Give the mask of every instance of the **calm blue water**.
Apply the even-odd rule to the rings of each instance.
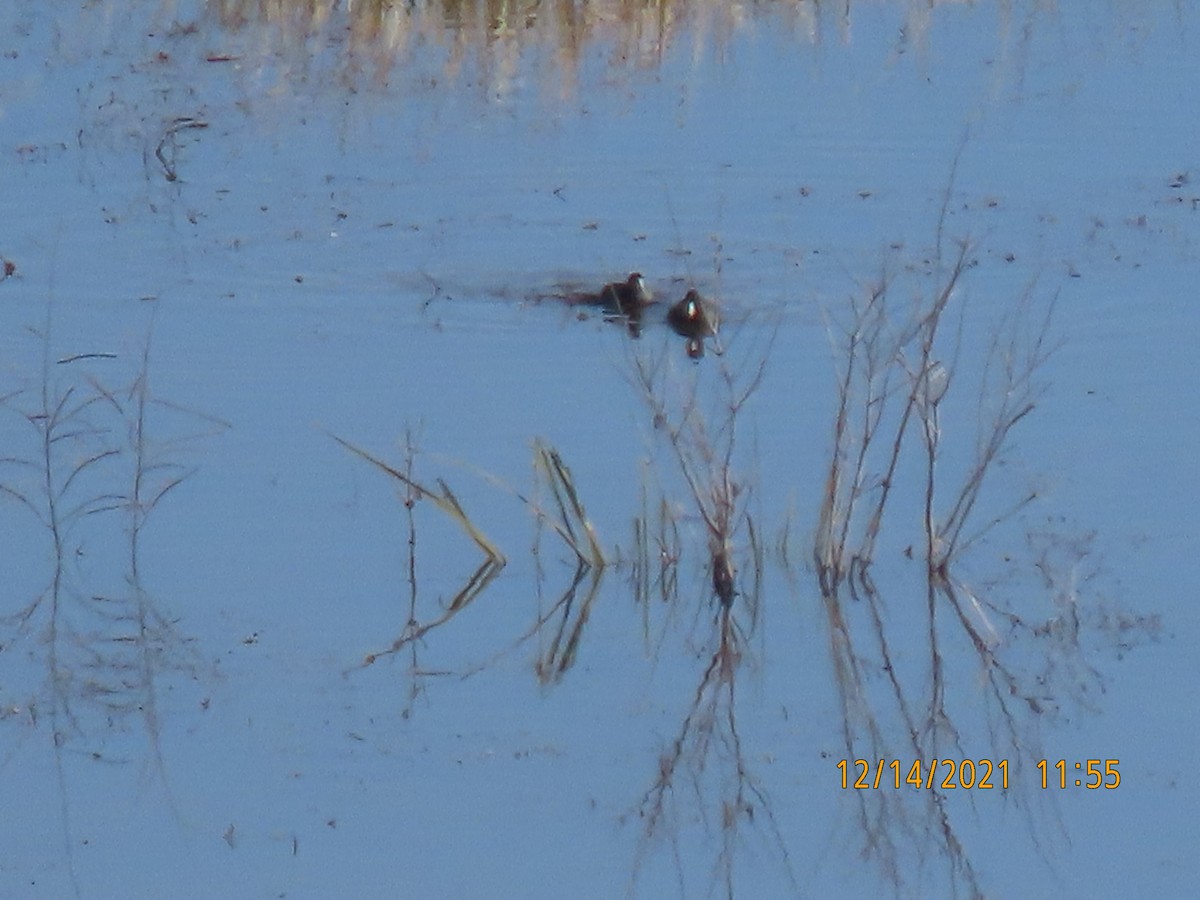
[[[15,268],[0,284],[0,769],[6,803],[0,897],[186,897],[809,896],[1182,897],[1200,838],[1185,749],[1197,740],[1198,617],[1180,561],[1195,554],[1199,414],[1193,390],[1200,128],[1188,105],[1200,80],[1192,11],[868,4],[837,17],[798,9],[687,10],[661,37],[654,20],[598,22],[571,55],[526,32],[475,44],[418,13],[392,50],[335,17],[309,34],[195,4],[121,2],[60,16],[27,2],[0,10],[0,255]],[[917,433],[909,433],[873,568],[880,620],[867,597],[822,600],[812,559],[852,304],[888,282],[892,336],[941,283],[959,240],[973,242],[935,351],[956,373],[940,411],[937,516],[945,516],[999,402],[991,346],[1030,298],[1017,348],[1028,347],[1050,305],[1052,354],[1037,372],[1036,409],[1009,434],[964,532],[973,535],[1034,491],[1039,498],[989,530],[952,568],[967,621],[997,642],[1003,665],[987,669],[944,598],[931,644],[921,560],[924,471]],[[391,655],[409,617],[409,531],[401,484],[335,443],[333,433],[404,470],[406,432],[417,442],[412,479],[431,489],[440,477],[509,562],[465,611]],[[657,371],[653,395],[681,431],[689,471],[711,486],[705,454],[737,430],[731,469],[764,550],[758,594],[744,518],[733,538],[740,589],[728,679],[703,680],[722,643],[701,513],[635,373],[638,360]],[[912,721],[924,724],[940,683],[946,716],[921,736],[922,754],[1013,761],[1010,791],[842,791],[836,762],[849,754],[912,760],[917,753],[881,655],[883,637]],[[695,364],[653,311],[641,338],[553,295],[634,272],[670,303],[694,285],[723,304],[722,347]],[[532,513],[535,438],[560,451],[612,566],[570,598],[574,555]],[[426,500],[415,505],[418,620],[436,619],[469,582],[483,555],[450,519]],[[630,561],[642,497],[664,498],[679,534],[672,600],[639,598]],[[1035,761],[1120,759],[1117,790],[1041,789]],[[575,665],[553,686],[536,679],[560,642],[581,622]],[[731,424],[724,372],[741,391],[765,361],[763,379]]]

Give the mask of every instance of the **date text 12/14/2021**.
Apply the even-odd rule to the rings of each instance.
[[[926,761],[874,760],[857,759],[853,761],[841,759],[837,763],[843,789],[873,789],[910,787],[916,789],[1009,789],[1009,760],[934,759]],[[1076,787],[1113,790],[1121,784],[1118,759],[1090,759],[1077,761],[1041,759],[1036,764],[1042,789]]]

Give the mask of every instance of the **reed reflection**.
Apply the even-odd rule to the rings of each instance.
[[[343,3],[327,0],[209,0],[206,7],[221,27],[231,34],[251,34],[265,26],[255,47],[292,58],[296,73],[309,71],[308,57],[332,49],[338,57],[332,77],[351,85],[361,77],[383,85],[428,48],[441,48],[443,79],[457,85],[465,73],[480,72],[479,83],[492,99],[507,96],[532,63],[544,89],[567,96],[574,93],[587,56],[599,47],[612,71],[658,68],[671,47],[682,44],[694,52],[711,47],[720,56],[735,31],[784,27],[799,43],[817,45],[829,39],[848,44],[853,38],[858,4],[848,2],[835,8],[808,0],[781,0],[768,4],[714,0],[667,0],[653,3],[610,0],[540,3],[519,7],[496,0],[448,0],[405,4],[373,0]],[[923,2],[910,0],[897,6],[896,53],[926,46],[939,7],[957,1]],[[1018,16],[1017,11],[1005,11],[1005,18]]]
[[[714,879],[726,897],[735,896],[737,851],[755,831],[765,837],[788,881],[795,887],[787,843],[777,823],[769,793],[753,767],[739,724],[738,684],[758,629],[765,561],[758,518],[753,460],[743,446],[749,405],[761,384],[774,334],[766,332],[758,343],[731,341],[729,351],[707,366],[676,367],[674,354],[640,354],[633,359],[631,380],[663,451],[642,501],[643,510],[636,523],[635,590],[649,621],[653,607],[666,607],[659,635],[646,634],[652,646],[666,648],[665,635],[680,619],[691,619],[702,632],[703,664],[675,735],[660,752],[656,775],[635,809],[640,835],[633,880],[660,842],[676,848],[694,821],[706,822],[701,841],[714,836]],[[703,588],[694,593],[679,590],[680,584],[701,584],[677,571],[682,565],[687,573],[704,569]],[[682,893],[694,875],[681,867],[676,871]],[[706,334],[715,335],[715,307],[705,304],[713,323],[705,319]],[[693,292],[681,303],[699,305],[701,299]],[[695,555],[702,545],[702,568]],[[684,309],[692,320],[702,314]]]
[[[227,423],[157,397],[150,391],[154,311],[141,347],[121,352],[87,349],[60,356],[54,352],[53,305],[48,303],[44,324],[28,331],[40,357],[37,373],[18,386],[7,386],[0,398],[0,412],[17,421],[0,466],[0,497],[34,518],[34,528],[22,531],[43,546],[22,566],[9,569],[10,600],[21,604],[0,617],[0,644],[6,652],[24,645],[45,675],[32,684],[21,670],[7,672],[6,690],[26,699],[8,704],[4,718],[48,731],[57,769],[67,847],[71,848],[69,777],[63,755],[82,750],[90,761],[109,761],[111,736],[138,722],[149,746],[148,758],[170,802],[170,788],[160,740],[163,723],[159,696],[181,676],[192,680],[205,669],[189,638],[145,577],[145,538],[152,516],[198,469],[186,461],[189,449],[227,429]],[[23,601],[13,595],[26,587],[21,573],[36,573],[44,563],[44,583]],[[12,664],[20,655],[9,652],[3,657]]]
[[[1018,486],[1007,502],[983,489],[1000,478],[1016,429],[1033,413],[1045,389],[1040,375],[1055,346],[1049,336],[1053,301],[1040,296],[1035,282],[1010,302],[978,341],[962,327],[962,282],[971,263],[971,246],[964,241],[944,270],[940,260],[910,284],[887,273],[830,320],[838,375],[831,449],[812,556],[840,701],[844,759],[925,764],[934,759],[1002,761],[1016,773],[1005,796],[1029,814],[1046,802],[1029,788],[1045,724],[1061,707],[1087,702],[1101,687],[1099,671],[1086,661],[1084,634],[1112,630],[1101,610],[1078,595],[1079,576],[1093,564],[1078,535],[1030,525],[1039,490]],[[863,850],[903,894],[931,871],[941,870],[956,891],[983,897],[981,877],[962,837],[964,810],[940,779],[926,789],[856,790],[846,795],[857,806]],[[881,546],[904,547],[903,528],[911,521],[920,522],[920,539],[910,542],[902,555],[921,563],[919,580],[898,579],[890,563],[887,582],[876,582]],[[983,547],[1003,547],[1001,572],[980,579],[970,561]],[[1041,819],[1026,815],[1034,842],[1040,842]],[[963,383],[974,386],[975,399],[962,403]]]

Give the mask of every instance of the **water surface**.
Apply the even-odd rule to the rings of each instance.
[[[2,769],[9,805],[0,893],[13,896],[688,896],[1175,896],[1194,881],[1195,802],[1182,751],[1196,741],[1197,617],[1177,563],[1195,550],[1197,479],[1185,451],[1200,442],[1192,391],[1197,222],[1194,19],[1187,10],[1046,10],[1041,5],[853,4],[836,14],[810,4],[533,7],[516,20],[473,6],[302,11],[287,4],[118,2],[60,16],[25,2],[0,12],[0,183],[10,223],[0,236],[0,456]],[[838,760],[1008,759],[1009,790],[842,790]],[[555,298],[642,271],[659,299],[638,339],[598,310]],[[993,425],[1033,404],[1006,432],[947,567],[928,563],[927,521],[941,538]],[[722,334],[694,361],[660,315],[691,286],[721,303]],[[913,391],[925,368],[916,324],[953,280],[931,354],[954,374],[935,411]],[[840,379],[848,373],[850,419],[888,402],[855,494],[856,442],[835,444]],[[430,497],[334,440],[338,436],[444,500],[439,478],[507,563],[501,568]],[[734,592],[721,601],[709,526],[725,500]],[[607,565],[582,567],[555,524],[588,545],[569,492],[575,490]],[[1120,759],[1118,789],[1075,788],[1073,763]],[[885,483],[889,497],[866,576],[851,564]],[[820,515],[837,472],[833,521],[852,521],[837,565]],[[1068,760],[1069,788],[1041,788],[1037,760]],[[933,518],[925,519],[929,434],[938,437]],[[886,464],[909,397],[915,398],[896,470]],[[556,483],[535,446],[557,451],[570,477]]]

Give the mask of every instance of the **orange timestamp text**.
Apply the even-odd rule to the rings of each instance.
[[[1009,786],[1009,760],[938,759],[908,763],[895,760],[842,759],[837,762],[842,788],[859,790],[908,787],[927,790],[946,789],[1008,790]],[[1078,787],[1090,789],[1115,789],[1121,784],[1120,759],[1090,759],[1077,761],[1041,759],[1036,764],[1042,789]]]
[[[846,789],[877,789],[890,787],[898,790],[906,786],[918,789],[1009,789],[1009,760],[935,759],[919,760],[908,763],[897,760],[839,760],[836,765],[841,774],[841,788]]]
[[[1042,789],[1057,787],[1064,790],[1070,787],[1081,787],[1091,790],[1103,788],[1109,790],[1116,789],[1121,783],[1121,778],[1118,768],[1120,759],[1091,759],[1076,761],[1064,760],[1050,761],[1044,759],[1037,762],[1036,766],[1040,773]]]

